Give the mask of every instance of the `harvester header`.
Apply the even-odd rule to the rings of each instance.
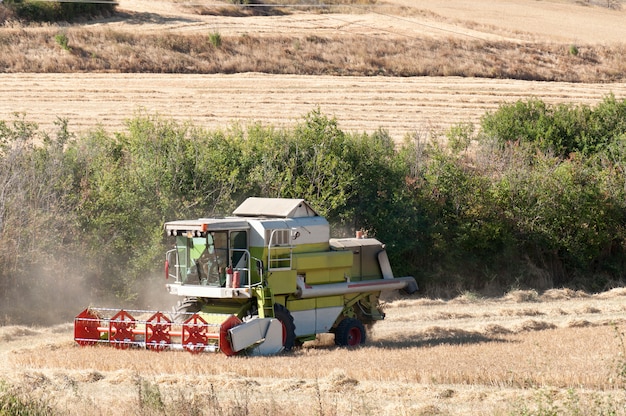
[[[248,198],[229,217],[171,221],[164,224],[165,235],[173,239],[173,248],[166,252],[165,270],[168,292],[181,298],[173,312],[117,311],[98,309],[86,309],[75,318],[75,339],[81,345],[108,343],[120,348],[138,346],[156,350],[171,348],[185,349],[191,352],[220,351],[229,355],[243,353],[267,355],[289,349],[322,333],[334,332],[336,345],[355,346],[366,341],[365,327],[385,318],[378,301],[381,291],[401,290],[411,294],[418,289],[414,277],[394,277],[384,245],[374,238],[351,238],[331,239],[329,223],[303,199],[263,198]]]

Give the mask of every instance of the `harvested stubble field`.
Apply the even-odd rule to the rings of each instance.
[[[483,299],[467,294],[448,301],[415,297],[386,299],[387,319],[374,325],[367,346],[353,350],[335,348],[330,337],[324,337],[286,354],[272,357],[227,357],[223,355],[114,349],[109,347],[79,347],[73,343],[70,324],[46,328],[0,327],[0,360],[3,377],[19,388],[15,395],[24,394],[31,400],[37,398],[68,415],[127,414],[287,415],[339,415],[362,414],[390,415],[599,414],[626,414],[624,343],[626,289],[615,289],[609,292],[593,295],[567,290],[552,290],[540,295],[533,291],[513,291],[503,298]],[[557,413],[530,413],[553,408]]]
[[[358,132],[386,129],[398,140],[408,133],[440,130],[458,122],[478,121],[481,115],[503,103],[534,96],[551,103],[594,104],[610,93],[626,97],[625,11],[602,8],[598,2],[504,0],[500,1],[420,0],[362,2],[328,13],[305,10],[267,16],[236,16],[220,11],[210,2],[120,0],[121,15],[84,25],[64,27],[7,25],[0,30],[0,120],[10,120],[17,111],[51,132],[57,117],[67,118],[72,131],[89,130],[99,125],[112,132],[124,130],[124,121],[138,111],[214,128],[227,128],[234,122],[290,125],[315,107],[337,118],[342,129]],[[466,414],[626,414],[626,350],[622,333],[626,328],[626,291],[617,289],[594,296],[560,289],[540,294],[518,290],[501,299],[480,299],[469,294],[448,301],[415,297],[387,299],[387,319],[374,327],[367,346],[351,351],[335,348],[327,338],[280,357],[249,358],[76,347],[70,324],[44,328],[0,327],[0,376],[16,388],[9,393],[71,415],[94,414],[336,415],[357,414],[403,415]],[[233,39],[266,39],[281,59],[300,50],[306,42],[324,45],[324,39],[348,39],[360,52],[342,54],[350,77],[320,70],[324,65],[303,65],[309,62],[335,64],[341,60],[315,52],[266,70],[267,50],[236,49],[249,59],[221,58],[232,66],[230,72],[205,66],[209,55],[198,54],[180,74],[140,70],[143,65],[162,66],[163,72],[179,67],[179,56],[154,47],[155,39],[166,44],[180,35],[205,39],[218,32],[227,46]],[[383,58],[366,60],[368,42],[404,43],[420,52],[395,66]],[[421,72],[437,76],[379,76],[389,70]],[[141,44],[141,52],[109,42],[111,38]],[[62,32],[68,35],[70,51],[55,43],[55,35]],[[579,56],[567,52],[576,45]]]

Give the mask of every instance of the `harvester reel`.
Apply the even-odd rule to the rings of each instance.
[[[109,322],[109,342],[117,348],[126,349],[135,342],[135,335],[133,332],[136,326],[136,321],[129,313],[124,310],[121,310],[111,318]]]
[[[146,347],[151,350],[156,351],[161,351],[167,348],[171,343],[171,336],[170,331],[172,327],[172,323],[170,319],[165,316],[162,312],[157,312],[148,319],[146,323]]]
[[[200,316],[198,314],[194,314],[182,324],[182,344],[184,349],[195,354],[203,351],[208,343],[208,323]]]

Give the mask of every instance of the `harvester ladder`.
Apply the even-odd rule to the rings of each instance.
[[[267,239],[268,243],[268,270],[272,271],[289,270],[292,268],[293,245],[291,243],[291,230],[287,228],[285,229],[277,229],[271,230]]]
[[[271,289],[267,287],[259,288],[258,292],[259,296],[258,298],[262,303],[262,305],[259,305],[259,310],[258,308],[260,318],[274,318],[274,302],[275,302],[273,293]]]

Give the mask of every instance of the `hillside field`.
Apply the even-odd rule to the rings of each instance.
[[[284,76],[253,73],[228,75],[132,74],[63,74],[4,74],[0,86],[0,119],[11,120],[14,111],[25,113],[27,120],[37,122],[42,129],[53,132],[57,117],[67,118],[71,131],[84,131],[100,125],[108,131],[125,131],[124,122],[135,115],[154,114],[212,129],[226,129],[235,124],[244,125],[257,122],[278,127],[291,126],[300,121],[305,114],[318,108],[325,114],[337,118],[339,127],[346,132],[372,132],[379,128],[386,129],[398,142],[407,134],[443,131],[455,123],[468,122],[478,123],[485,111],[493,111],[502,103],[537,97],[548,103],[570,102],[595,105],[611,92],[617,97],[626,97],[626,83],[610,84],[585,84],[450,77],[391,78],[383,77]]]
[[[78,28],[28,27],[6,28],[7,42],[0,42],[0,48],[9,48],[11,39],[27,38],[46,39],[45,47],[31,43],[4,50],[12,70],[0,75],[0,120],[10,120],[17,111],[49,132],[58,118],[68,119],[70,130],[80,132],[101,126],[110,131],[124,131],[125,121],[140,112],[158,115],[212,129],[225,129],[235,124],[261,123],[279,126],[292,125],[308,112],[319,107],[323,113],[336,117],[341,128],[349,132],[371,132],[382,127],[399,141],[407,134],[442,131],[458,122],[478,122],[481,116],[501,104],[535,96],[549,103],[581,103],[593,105],[612,92],[619,98],[626,96],[624,58],[612,63],[595,56],[605,47],[607,56],[621,56],[624,52],[626,33],[626,10],[608,9],[592,2],[556,1],[529,2],[521,0],[491,1],[421,1],[415,6],[412,1],[344,2],[354,4],[325,13],[296,7],[285,9],[285,13],[268,16],[231,16],[233,10],[224,6],[230,2],[205,1],[193,2],[120,0],[118,17],[102,19]],[[258,73],[254,68],[266,68],[271,50],[245,57],[257,63],[247,66],[252,72],[222,74],[139,73],[143,61],[158,60],[165,66],[182,57],[154,49],[123,57],[135,40],[122,48],[105,42],[96,49],[89,45],[103,38],[122,39],[125,33],[159,36],[219,34],[224,41],[252,36],[276,39],[287,54],[298,53],[298,46],[314,35],[318,41],[340,43],[331,53],[345,54],[345,67],[353,67],[356,74],[367,58],[367,42],[380,41],[379,48],[402,41],[416,42],[413,48],[430,48],[402,63],[405,73],[429,60],[425,73],[489,73],[500,65],[527,78],[535,65],[538,77],[568,79],[580,71],[589,82],[540,82],[521,79],[498,79],[455,76],[419,77],[302,75]],[[111,69],[71,73],[73,65],[81,64],[75,57],[89,54],[96,62],[100,55],[116,55],[109,64],[131,69],[131,73]],[[312,52],[308,59],[341,63],[341,58],[331,57],[322,49]],[[67,32],[70,52],[53,44],[56,35]],[[570,45],[579,45],[580,55],[575,59],[567,56]],[[343,40],[364,51],[341,50]],[[471,63],[485,47],[486,62]],[[241,66],[236,57],[228,57],[234,68]],[[282,72],[280,61],[268,65]],[[393,63],[381,61],[384,67],[393,67]],[[32,71],[18,72],[21,68],[36,68]],[[618,82],[595,81],[618,78]],[[476,43],[478,50],[466,51]]]

